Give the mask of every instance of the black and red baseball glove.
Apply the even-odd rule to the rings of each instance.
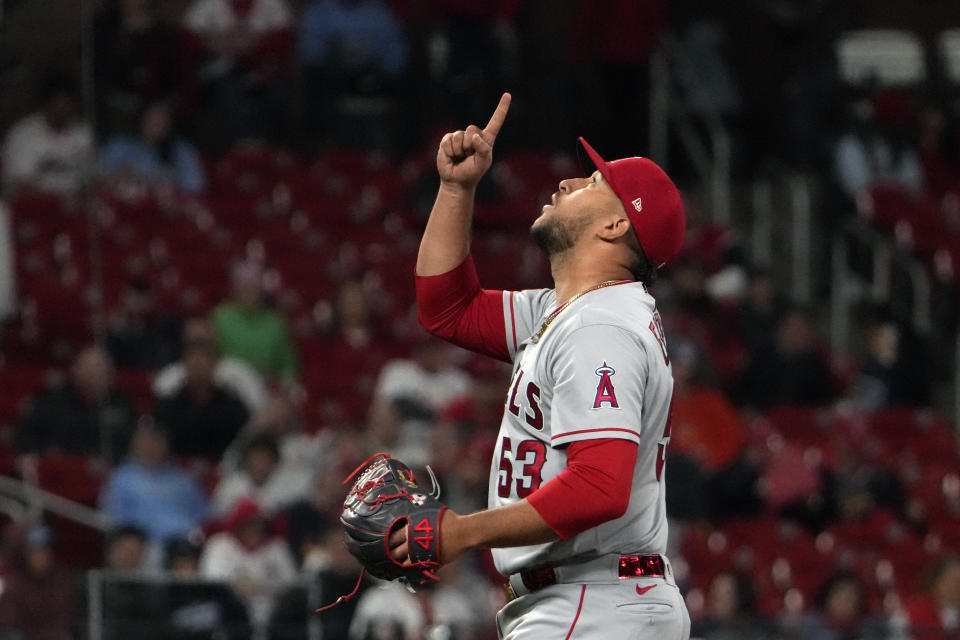
[[[367,462],[346,498],[340,518],[347,548],[373,576],[388,580],[398,579],[411,585],[422,584],[436,577],[434,573],[439,566],[439,521],[447,507],[438,501],[439,487],[431,472],[433,488],[428,494],[417,483],[413,473],[405,464],[385,454],[377,454]],[[403,564],[392,557],[389,542],[390,534],[402,527],[406,527],[409,562]]]

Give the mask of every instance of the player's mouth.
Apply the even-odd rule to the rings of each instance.
[[[551,195],[550,202],[543,205],[542,210],[544,210],[548,207],[556,207],[557,199],[559,194],[560,193],[556,192]]]

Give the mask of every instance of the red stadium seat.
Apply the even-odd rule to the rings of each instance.
[[[37,471],[39,488],[89,506],[95,506],[98,502],[106,471],[96,460],[83,456],[64,454],[51,454],[39,458]]]
[[[880,439],[890,455],[906,451],[915,455],[926,463],[941,462],[959,462],[957,441],[945,417],[932,410],[921,410],[909,408],[889,408],[877,412],[867,417],[869,434]]]
[[[127,368],[117,369],[116,376],[116,385],[121,388],[131,393],[135,402],[135,405],[139,413],[145,413],[149,411],[152,400],[152,395],[151,386],[153,377],[153,373],[147,369]]]

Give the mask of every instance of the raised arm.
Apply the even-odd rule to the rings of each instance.
[[[434,334],[462,347],[509,362],[512,354],[507,341],[503,291],[482,289],[469,253],[475,187],[492,163],[492,148],[509,108],[511,96],[505,92],[484,130],[472,125],[465,130],[446,134],[441,141],[437,156],[437,166],[441,181],[437,197],[422,237],[416,267],[416,285],[419,319],[422,325]]]
[[[475,125],[447,134],[442,138],[437,155],[437,167],[441,182],[436,200],[427,223],[420,245],[415,273],[420,276],[431,276],[447,273],[463,263],[469,254],[471,226],[476,186],[491,165],[493,145],[508,112],[511,100],[510,94],[505,92],[485,128],[481,129]]]

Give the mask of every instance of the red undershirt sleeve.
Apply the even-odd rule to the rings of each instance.
[[[609,439],[583,440],[570,443],[567,448],[567,467],[558,475],[528,497],[528,501],[560,538],[564,540],[605,522],[622,516],[628,508],[637,453],[637,444],[628,439]]]
[[[434,334],[464,348],[508,362],[511,361],[507,343],[503,303],[503,292],[499,290],[486,290],[481,288],[472,257],[468,256],[460,265],[447,273],[431,276],[416,276],[416,293],[418,305],[418,318],[422,326]]]

